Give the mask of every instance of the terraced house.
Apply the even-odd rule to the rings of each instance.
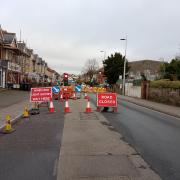
[[[5,88],[5,81],[6,77],[7,63],[4,59],[3,61],[3,55],[2,57],[3,49],[3,36],[1,26],[0,29],[0,88]]]
[[[26,43],[19,41],[18,43],[15,33],[7,32],[9,31],[3,30],[0,26],[0,88],[20,88],[21,84],[25,84],[25,83],[38,85],[38,83],[41,83],[41,85],[45,82],[46,82],[50,81],[51,83],[55,82],[55,80],[52,74],[55,72],[58,76],[59,74],[50,68],[48,66],[46,62],[37,54],[33,54],[33,49],[29,49],[26,44]],[[47,71],[50,70],[50,72]]]

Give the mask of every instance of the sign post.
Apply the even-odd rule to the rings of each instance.
[[[100,111],[100,108],[103,107],[111,107],[113,108],[113,112],[117,112],[117,94],[115,93],[97,93],[97,110]]]

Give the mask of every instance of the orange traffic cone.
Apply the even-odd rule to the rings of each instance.
[[[84,99],[88,99],[87,93],[85,91],[84,98]]]
[[[90,106],[90,98],[88,96],[87,99],[88,99],[86,108],[85,112],[89,113],[93,111],[92,110]]]
[[[52,100],[51,98],[49,110],[50,113],[54,113],[55,112]]]
[[[66,99],[65,104],[64,112],[67,113],[71,112],[70,111],[68,100],[69,99]]]
[[[76,100],[76,94],[77,93],[73,92],[73,100]]]
[[[61,92],[60,97],[60,102],[63,102],[63,94]]]

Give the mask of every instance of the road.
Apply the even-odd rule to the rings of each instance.
[[[151,166],[161,177],[162,179],[167,180],[180,180],[180,154],[179,156],[180,150],[180,119],[175,118],[168,115],[157,112],[131,103],[121,101],[123,102],[118,102],[119,106],[118,107],[118,113],[102,113],[109,121],[118,132],[122,134],[125,140],[136,149]],[[95,96],[91,94],[91,99],[95,104]]]
[[[30,119],[22,119],[13,127],[17,130],[11,134],[5,134],[7,135],[0,134],[0,179],[5,180],[56,180],[56,168],[58,161],[60,149],[61,140],[63,131],[64,121],[64,115],[63,111],[64,103],[55,102],[56,113],[52,114],[48,113],[47,107],[41,107],[41,113],[38,115],[31,116]]]

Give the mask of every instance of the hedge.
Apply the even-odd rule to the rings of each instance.
[[[180,89],[180,81],[176,81],[164,80],[159,80],[155,81],[151,81],[150,83],[150,87],[157,88],[167,88]]]

